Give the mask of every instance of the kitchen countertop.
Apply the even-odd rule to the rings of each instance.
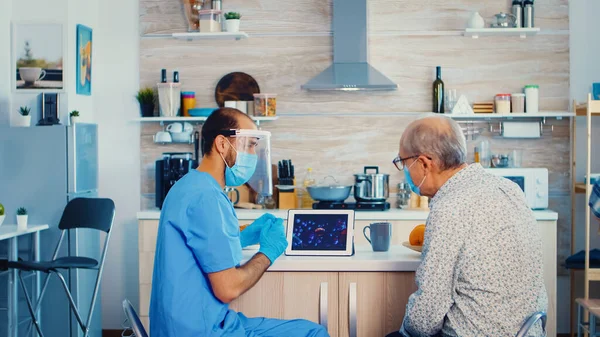
[[[387,211],[359,211],[355,212],[355,220],[359,221],[362,220],[388,221],[401,220],[407,220],[426,221],[429,212],[425,210],[391,209]],[[276,209],[274,210],[255,210],[235,209],[239,220],[254,220],[267,212],[284,219],[287,219],[288,211]],[[538,221],[556,221],[558,218],[558,213],[550,210],[535,210],[534,213]],[[160,211],[156,209],[137,212],[137,218],[140,220],[158,220],[160,216]]]
[[[319,256],[286,256],[282,254],[267,271],[279,271],[346,272],[356,271],[357,272],[386,272],[394,271],[398,272],[405,271],[409,272],[416,271],[421,261],[421,254],[403,246],[391,246],[389,252],[373,252],[370,246],[357,245],[355,255],[350,257],[343,257],[335,256],[331,257]],[[248,249],[243,251],[243,257],[242,264],[246,262],[257,253],[257,249]]]

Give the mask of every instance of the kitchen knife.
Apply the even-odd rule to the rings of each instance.
[[[295,175],[294,170],[295,172],[294,166],[291,162],[291,159],[290,161],[291,171],[290,178],[293,180],[295,177]]]
[[[288,159],[287,161],[286,159],[287,168],[286,166],[287,172],[286,170],[287,177],[285,178],[291,178],[292,176],[292,172],[291,163],[292,161]]]
[[[279,179],[283,179],[284,178],[283,173],[283,165],[281,161],[279,161],[278,164],[278,175]]]

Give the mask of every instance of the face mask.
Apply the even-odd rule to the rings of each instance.
[[[225,182],[226,186],[234,187],[243,185],[250,180],[255,171],[258,159],[257,155],[239,152],[232,147],[237,154],[235,164],[230,168],[222,155],[221,156],[224,161],[226,166],[225,171]]]
[[[405,166],[404,167],[405,180],[409,185],[410,189],[416,194],[420,196],[421,195],[420,191],[420,187],[421,187],[425,180],[426,176],[424,176],[419,186],[415,186],[410,175],[409,169],[418,161],[416,159],[409,167]]]

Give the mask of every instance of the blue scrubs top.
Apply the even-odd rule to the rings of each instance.
[[[221,336],[233,325],[237,325],[237,314],[213,295],[207,274],[233,268],[240,264],[242,257],[242,251],[239,237],[240,233],[238,221],[232,204],[217,182],[209,174],[193,170],[178,181],[171,189],[166,198],[161,212],[155,256],[150,307],[150,328],[151,336]]]

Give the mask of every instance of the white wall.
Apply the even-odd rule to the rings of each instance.
[[[94,85],[94,117],[100,128],[100,183],[100,196],[112,198],[116,204],[116,216],[103,280],[102,299],[103,328],[108,329],[120,329],[123,320],[122,301],[126,297],[134,304],[138,303],[138,282],[137,223],[136,214],[140,207],[140,149],[139,124],[129,121],[139,115],[139,109],[134,97],[139,85],[138,59],[139,55],[138,1],[101,0],[98,13],[98,27],[94,42],[99,62],[95,62]]]
[[[18,106],[28,104],[36,112],[35,93],[12,93],[11,21],[47,21],[63,23],[65,31],[64,43],[68,46],[64,62],[66,70],[65,79],[66,91],[61,96],[61,121],[66,122],[68,111],[79,110],[82,114],[82,120],[99,123],[100,196],[112,198],[116,204],[116,215],[102,285],[102,316],[104,329],[120,329],[123,318],[121,302],[126,297],[134,303],[138,302],[137,224],[136,214],[140,206],[140,184],[139,125],[128,121],[138,116],[138,108],[134,98],[139,83],[138,64],[139,53],[138,14],[138,1],[98,0],[81,1],[77,0],[0,0],[0,124],[10,124],[11,117],[16,115]],[[75,95],[75,52],[77,23],[93,28],[93,45],[92,96]],[[36,117],[32,117],[32,123],[37,122]]]

